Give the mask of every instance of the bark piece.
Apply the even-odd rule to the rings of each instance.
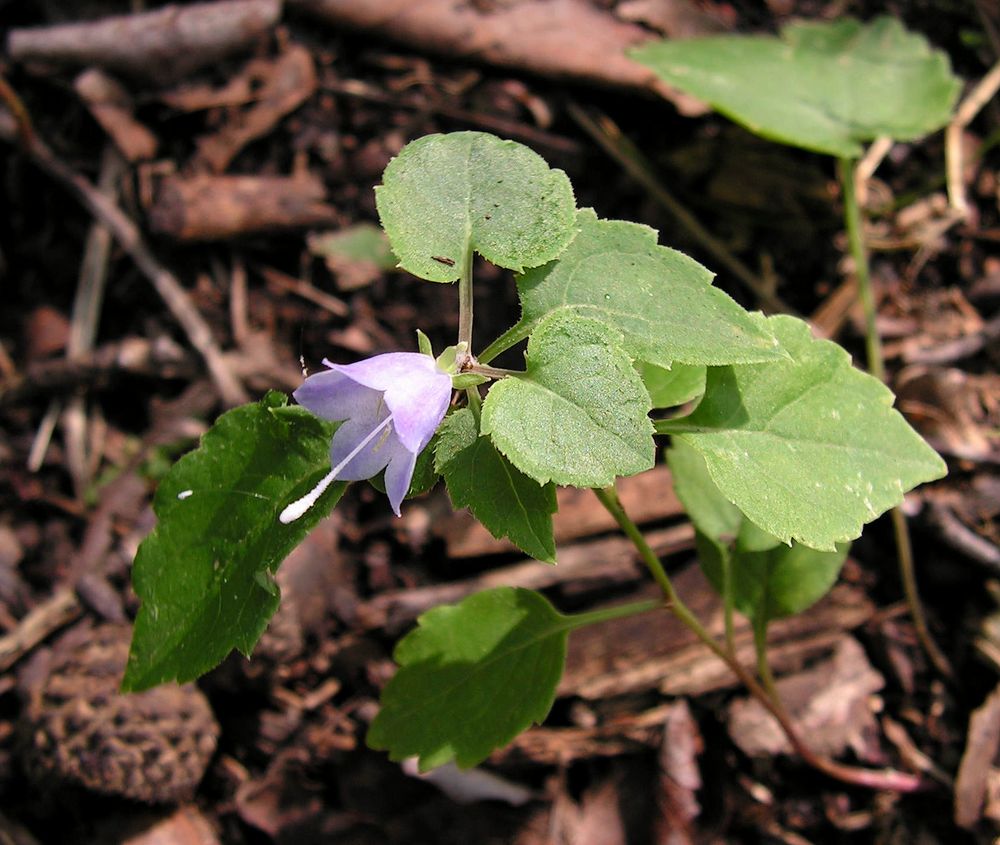
[[[667,695],[696,695],[737,685],[734,675],[681,623],[669,613],[649,613],[581,628],[570,638],[565,670],[557,693],[595,699],[656,689]],[[776,621],[769,627],[769,651],[772,667],[781,672],[801,667],[806,660],[828,653],[846,630],[859,626],[872,617],[875,608],[862,592],[847,585],[839,585],[807,613]],[[680,596],[714,636],[722,636],[724,626],[721,600],[694,564],[672,578]],[[736,643],[738,656],[744,665],[754,664],[753,635],[744,617],[736,616]]]
[[[439,53],[537,73],[546,76],[614,86],[655,93],[673,101],[684,114],[705,114],[704,105],[664,85],[647,69],[625,57],[625,50],[651,39],[650,33],[640,26],[620,20],[586,0],[509,0],[487,3],[475,0],[384,0],[375,4],[367,0],[291,0],[292,6],[341,26],[356,28]]]
[[[879,756],[870,739],[879,730],[869,702],[871,694],[884,687],[884,679],[870,664],[860,644],[850,636],[843,636],[831,658],[806,671],[780,679],[777,683],[778,692],[793,720],[816,753],[836,757],[850,746],[861,760],[877,762]],[[729,707],[729,732],[735,743],[751,757],[793,753],[787,739],[775,720],[757,700],[740,699]]]
[[[91,22],[11,30],[7,42],[7,50],[12,59],[19,62],[41,61],[82,66],[89,65],[110,68],[160,83],[176,80],[229,54],[248,47],[278,21],[281,11],[281,0],[221,0],[184,6],[171,5],[146,13],[110,17]]]
[[[150,224],[155,231],[185,241],[221,240],[251,233],[331,224],[336,218],[335,210],[324,202],[326,193],[323,183],[316,177],[304,173],[289,177],[273,176],[226,176],[202,174],[190,177],[170,177],[161,183],[154,205],[150,211]]]
[[[228,122],[217,132],[199,139],[196,160],[205,164],[212,172],[221,173],[248,143],[269,133],[283,117],[296,109],[316,91],[317,83],[315,67],[309,50],[299,45],[291,45],[275,60],[258,59],[250,62],[243,75],[248,76],[250,90],[257,90],[256,102],[245,110],[233,112]]]
[[[86,104],[94,118],[109,135],[117,148],[128,161],[133,162],[151,159],[155,156],[158,144],[156,136],[133,116],[133,105],[127,91],[114,79],[99,69],[91,68],[78,76],[74,82],[76,92]]]
[[[962,828],[972,828],[980,820],[985,800],[987,796],[991,771],[995,772],[994,764],[1000,747],[1000,686],[997,686],[983,704],[973,712],[970,721],[966,748],[961,761],[955,785],[954,810],[955,823]]]
[[[660,789],[659,803],[660,815],[656,822],[656,842],[672,845],[686,845],[693,842],[692,822],[700,816],[701,808],[695,795],[703,785],[697,760],[704,746],[698,726],[691,713],[686,701],[682,699],[671,704],[664,720],[664,731],[658,759]]]
[[[618,483],[618,491],[624,507],[636,523],[640,525],[681,514],[683,509],[673,490],[669,469],[663,464],[648,472],[622,479]],[[556,543],[560,544],[617,529],[615,521],[588,489],[557,488],[558,511],[552,520]],[[495,539],[468,511],[464,510],[450,515],[435,523],[435,532],[445,539],[449,557],[461,558],[512,551],[516,548],[506,539]]]
[[[383,593],[359,605],[350,619],[344,620],[363,629],[384,628],[391,634],[396,634],[424,611],[441,604],[458,602],[475,592],[502,586],[543,589],[557,585],[574,585],[579,591],[603,589],[610,585],[622,586],[639,581],[643,577],[636,565],[637,553],[630,541],[620,537],[611,537],[589,543],[583,543],[559,550],[559,566],[546,566],[533,560],[489,571],[475,578],[416,589],[403,589]],[[689,548],[693,545],[694,532],[689,523],[662,530],[649,532],[646,539],[657,553],[662,555]],[[574,636],[590,630],[591,626],[576,632]]]

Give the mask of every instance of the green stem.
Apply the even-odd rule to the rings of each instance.
[[[723,589],[722,593],[724,610],[725,642],[727,651],[732,655],[736,655],[735,642],[734,611],[734,602],[732,578],[732,568],[730,556],[726,553],[722,555],[723,579]]]
[[[465,391],[468,406],[473,413],[478,425],[481,417],[481,412],[482,400],[479,392],[478,387],[468,387]]]
[[[472,346],[473,316],[473,251],[470,245],[461,260],[461,273],[458,281],[459,287],[459,322],[457,343],[466,343],[467,354],[471,354]]]
[[[663,608],[662,600],[657,599],[637,602],[567,616],[568,625],[571,630],[616,619],[632,616]]]
[[[861,214],[856,195],[853,160],[841,157],[838,161],[838,172],[843,194],[845,221],[858,284],[859,295],[864,311],[866,328],[865,339],[869,372],[881,381],[885,382],[885,371],[879,334],[876,320],[877,312],[870,276],[867,251],[864,245]],[[891,513],[901,580],[907,605],[921,646],[939,672],[948,677],[954,675],[951,666],[931,635],[919,594],[908,528],[905,517],[897,507]]]
[[[838,161],[838,171],[843,197],[845,221],[850,249],[854,262],[860,300],[864,311],[866,351],[869,371],[879,380],[884,381],[884,369],[880,337],[877,326],[877,311],[870,276],[867,253],[864,245],[860,206],[858,205],[854,177],[854,160],[842,156]]]
[[[680,599],[658,557],[624,509],[613,486],[594,490],[595,495],[635,546],[647,568],[663,592],[667,607],[700,641],[725,663],[747,688],[775,718],[793,749],[809,765],[841,781],[874,789],[910,792],[922,788],[920,777],[890,770],[871,770],[845,765],[816,754],[805,744],[780,701],[772,698],[747,669],[740,664],[735,655],[721,646]]]
[[[767,656],[767,618],[761,613],[761,619],[753,618],[753,630],[755,650],[757,659],[757,670],[761,685],[775,702],[781,702]]]

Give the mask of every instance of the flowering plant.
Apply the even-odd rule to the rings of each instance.
[[[423,769],[449,761],[472,766],[548,713],[554,698],[570,633],[583,626],[635,613],[672,611],[745,681],[807,754],[777,699],[741,667],[729,643],[717,643],[679,599],[662,564],[617,499],[614,479],[650,470],[656,459],[656,437],[670,437],[667,455],[677,493],[696,527],[702,566],[724,597],[728,622],[736,608],[752,618],[763,651],[769,620],[806,609],[832,586],[851,540],[915,485],[943,476],[945,464],[892,408],[893,396],[880,381],[854,368],[844,349],[815,337],[797,318],[749,313],[711,283],[712,274],[691,258],[658,244],[655,230],[577,209],[569,179],[523,146],[471,131],[414,140],[390,163],[376,192],[379,215],[400,267],[429,282],[458,283],[458,343],[435,360],[421,335],[421,352],[388,353],[311,375],[294,394],[297,406],[278,393],[223,415],[196,451],[182,458],[156,492],[158,526],[138,551],[134,585],[142,601],[123,687],[131,690],[198,676],[236,647],[248,656],[280,600],[272,576],[286,554],[335,506],[348,483],[382,473],[390,505],[398,516],[421,452],[428,455],[456,507],[467,507],[496,537],[505,537],[539,561],[556,562],[552,526],[556,485],[590,488],[632,541],[662,592],[662,599],[564,616],[536,591],[499,588],[426,613],[394,652],[401,669],[383,690],[381,711],[370,727],[368,742],[397,759],[415,755]],[[515,325],[473,356],[472,269],[475,254],[515,273],[522,315]],[[888,782],[811,755],[808,760],[826,771],[878,786]],[[525,339],[524,370],[496,369],[493,359]]]

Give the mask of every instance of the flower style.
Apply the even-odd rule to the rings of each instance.
[[[309,376],[293,394],[298,403],[325,420],[343,422],[334,435],[331,444],[331,472],[309,493],[284,509],[278,519],[284,524],[290,523],[306,512],[334,480],[353,481],[371,478],[384,468],[386,492],[394,512],[399,516],[401,503],[409,488],[418,455],[427,445],[444,416],[450,401],[452,386],[451,376],[438,368],[434,359],[425,354],[400,352],[383,354],[350,365],[340,365],[323,360],[330,370]]]

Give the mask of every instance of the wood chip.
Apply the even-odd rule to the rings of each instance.
[[[995,771],[994,766],[1000,746],[1000,685],[998,685],[981,706],[974,711],[970,718],[966,747],[960,765],[955,785],[954,804],[954,817],[956,825],[968,829],[974,827],[981,818],[985,799],[987,795],[991,770]]]

